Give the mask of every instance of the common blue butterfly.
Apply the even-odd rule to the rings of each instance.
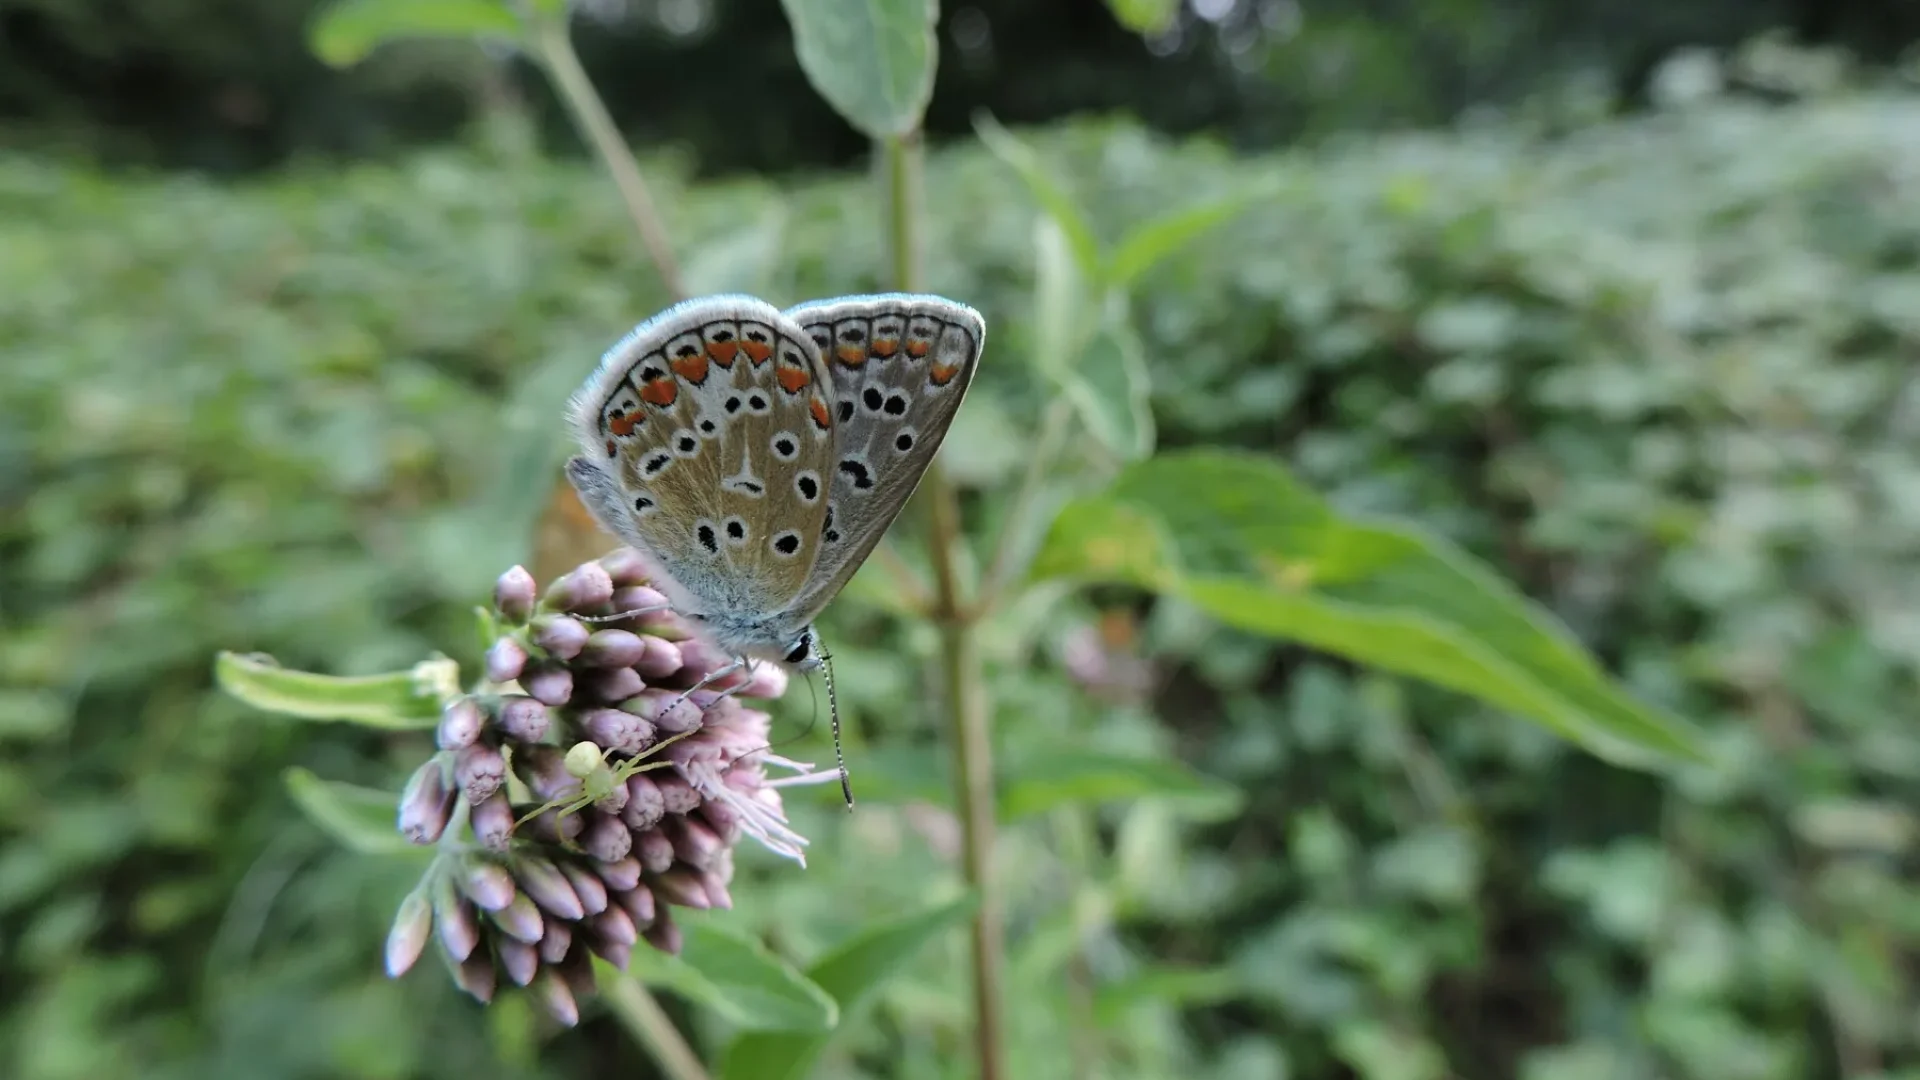
[[[812,622],[859,568],[916,489],[968,391],[984,343],[985,321],[971,307],[934,295],[882,294],[808,302],[784,311],[746,295],[718,295],[683,301],[644,322],[609,350],[569,404],[570,420],[582,453],[567,462],[567,476],[598,522],[653,563],[659,588],[678,612],[743,665],[751,660],[775,661],[805,672],[826,660]]]

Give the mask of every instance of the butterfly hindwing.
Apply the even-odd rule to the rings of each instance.
[[[793,610],[809,617],[829,602],[867,557],[912,494],[944,438],[972,380],[984,342],[984,321],[972,308],[937,296],[889,294],[843,298],[800,305],[786,312],[823,354],[835,390],[827,513],[820,534],[820,555]]]
[[[602,525],[647,556],[664,576],[660,583],[678,608],[693,613],[783,610],[802,593],[821,548],[833,456],[832,378],[809,337],[774,307],[751,297],[728,295],[684,301],[642,324],[610,350],[569,406],[581,455],[568,464],[569,478]]]

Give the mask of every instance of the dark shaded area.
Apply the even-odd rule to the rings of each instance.
[[[1885,60],[1920,32],[1920,6],[1883,0],[1724,0],[1682,5],[1647,3],[1374,0],[1359,5],[1268,1],[1208,6],[1211,22],[1185,9],[1175,32],[1147,42],[1118,25],[1101,0],[984,0],[944,7],[943,58],[928,128],[936,137],[963,134],[979,109],[1016,124],[1079,113],[1125,111],[1162,132],[1214,132],[1251,147],[1332,128],[1434,123],[1472,104],[1512,102],[1576,71],[1600,72],[1631,101],[1654,64],[1677,46],[1729,46],[1767,28],[1790,27],[1807,43],[1842,45],[1869,60]],[[475,116],[485,62],[479,49],[447,44],[394,46],[347,73],[328,69],[307,50],[305,28],[322,5],[312,0],[178,0],[133,6],[110,0],[22,0],[0,11],[0,115],[17,143],[51,145],[118,163],[239,171],[309,155],[363,157],[454,135]],[[804,84],[778,0],[714,0],[675,17],[651,2],[630,4],[613,17],[582,14],[581,51],[624,129],[639,143],[686,145],[709,174],[842,165],[864,154],[864,143]],[[575,141],[539,79],[517,70],[513,83],[537,100],[550,142],[570,147]]]

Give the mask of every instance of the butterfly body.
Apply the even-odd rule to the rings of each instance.
[[[782,311],[754,297],[727,294],[685,301],[644,322],[608,351],[568,406],[580,454],[569,461],[566,474],[597,521],[653,563],[657,585],[679,612],[730,654],[808,670],[822,662],[813,620],[859,568],[911,495],[937,450],[970,384],[984,341],[984,322],[974,309],[937,296],[888,294],[818,301]]]

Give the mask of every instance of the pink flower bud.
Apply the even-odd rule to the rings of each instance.
[[[494,589],[494,609],[506,621],[512,623],[524,622],[530,614],[535,600],[537,584],[531,574],[523,566],[515,565],[497,578]]]
[[[591,633],[586,624],[575,618],[564,615],[543,615],[534,619],[531,625],[531,639],[534,645],[554,659],[569,660],[577,656],[589,640]]]
[[[443,758],[436,756],[415,769],[403,791],[397,812],[397,828],[409,842],[420,845],[435,843],[441,836],[449,820],[455,791],[448,781],[446,764]]]
[[[702,797],[686,780],[675,772],[662,770],[655,773],[653,779],[661,794],[664,807],[670,814],[687,814],[702,804]]]
[[[470,812],[470,826],[478,843],[484,848],[494,851],[505,851],[511,842],[514,828],[514,817],[504,792],[497,792],[493,798],[473,806]]]
[[[402,901],[391,927],[385,946],[385,965],[390,977],[397,978],[406,973],[420,957],[432,930],[433,922],[431,902],[425,889],[417,888]]]
[[[592,633],[577,658],[577,663],[585,666],[605,668],[631,667],[641,659],[646,650],[644,639],[629,631],[618,629],[602,629]]]
[[[476,856],[469,856],[460,863],[458,883],[462,892],[480,909],[496,912],[510,904],[515,893],[514,879],[501,864]]]
[[[558,863],[560,871],[574,891],[580,902],[584,915],[591,916],[605,910],[609,904],[607,886],[602,878],[588,870],[570,861]]]
[[[533,996],[561,1026],[570,1028],[577,1025],[579,1018],[578,1006],[574,994],[554,968],[546,968],[541,970],[530,986]]]
[[[544,935],[539,946],[539,955],[543,962],[556,965],[566,958],[570,950],[573,938],[572,924],[559,920],[548,920]]]
[[[639,931],[632,918],[622,906],[612,906],[600,915],[593,917],[587,924],[599,938],[631,946],[639,941]]]
[[[477,701],[470,696],[463,696],[449,703],[443,708],[436,734],[437,745],[443,750],[456,751],[471,745],[479,738],[485,726],[487,718],[485,712]]]
[[[631,547],[622,547],[600,558],[598,562],[607,573],[617,589],[642,585],[651,578],[651,570],[642,554]]]
[[[632,830],[641,831],[648,829],[659,823],[666,811],[662,795],[659,789],[647,773],[635,773],[627,779],[625,786],[628,794],[628,800],[620,815],[623,822]]]
[[[485,657],[485,670],[488,680],[497,683],[507,683],[518,679],[522,673],[528,660],[527,649],[517,640],[510,637],[503,637],[496,640],[489,648]]]
[[[630,755],[638,755],[654,744],[655,738],[655,726],[651,721],[639,715],[616,709],[599,708],[589,711],[580,719],[581,729],[591,741],[603,748]]]
[[[536,944],[544,934],[545,921],[534,901],[522,892],[506,907],[496,912],[488,913],[490,920],[500,929],[512,938],[527,944]]]
[[[526,987],[540,969],[540,958],[535,946],[509,938],[495,938],[494,951],[501,967],[515,984]]]
[[[607,570],[597,563],[582,564],[553,582],[542,599],[541,606],[548,611],[565,611],[579,613],[595,613],[611,598],[614,587]]]
[[[689,732],[700,726],[702,721],[702,712],[696,704],[675,691],[650,689],[633,696],[622,705],[623,709],[644,717],[655,725],[658,730],[673,734]]]
[[[434,925],[443,946],[451,957],[458,961],[464,961],[472,955],[480,939],[480,927],[473,907],[458,894],[451,879],[444,875],[437,875],[430,886]]]
[[[499,750],[485,743],[473,743],[456,754],[454,770],[456,783],[462,788],[470,804],[477,804],[485,801],[498,791],[505,779],[506,765],[504,757]]]
[[[594,669],[580,673],[576,678],[576,689],[580,696],[609,705],[617,704],[640,693],[646,688],[639,674],[629,667],[607,669]]]
[[[575,685],[572,670],[555,662],[544,661],[529,664],[519,682],[528,695],[549,706],[564,706],[570,699]]]
[[[454,979],[458,986],[483,1004],[491,1001],[497,986],[497,975],[492,959],[484,954],[470,955],[454,969]]]
[[[665,911],[661,911],[659,918],[642,933],[645,939],[658,950],[673,955],[678,955],[683,949],[683,938],[680,930],[672,921]]]
[[[651,890],[645,885],[639,885],[632,889],[613,895],[614,904],[627,913],[637,927],[644,927],[652,924],[656,919],[658,914],[656,900]]]
[[[632,851],[639,859],[642,866],[651,874],[657,874],[668,869],[674,861],[674,852],[672,842],[658,828],[639,833],[630,833]]]
[[[669,903],[700,910],[706,910],[713,906],[696,871],[683,867],[675,867],[656,875],[649,882],[657,895]]]
[[[578,920],[584,916],[584,907],[576,891],[553,863],[537,856],[524,856],[514,861],[513,875],[519,882],[522,889],[543,909],[562,919]]]
[[[579,838],[579,846],[591,856],[603,862],[615,862],[625,858],[631,851],[633,844],[633,835],[619,819],[596,812],[588,815],[591,819]]]
[[[548,706],[530,697],[509,694],[501,699],[498,724],[501,732],[507,739],[522,743],[538,743],[546,738],[551,724]]]
[[[678,645],[659,637],[648,635],[641,638],[644,645],[643,655],[633,666],[645,680],[660,680],[675,675],[684,665],[682,654]]]
[[[627,858],[611,862],[596,862],[589,864],[589,869],[605,882],[610,895],[636,888],[641,878],[643,868],[638,859],[631,855]]]

